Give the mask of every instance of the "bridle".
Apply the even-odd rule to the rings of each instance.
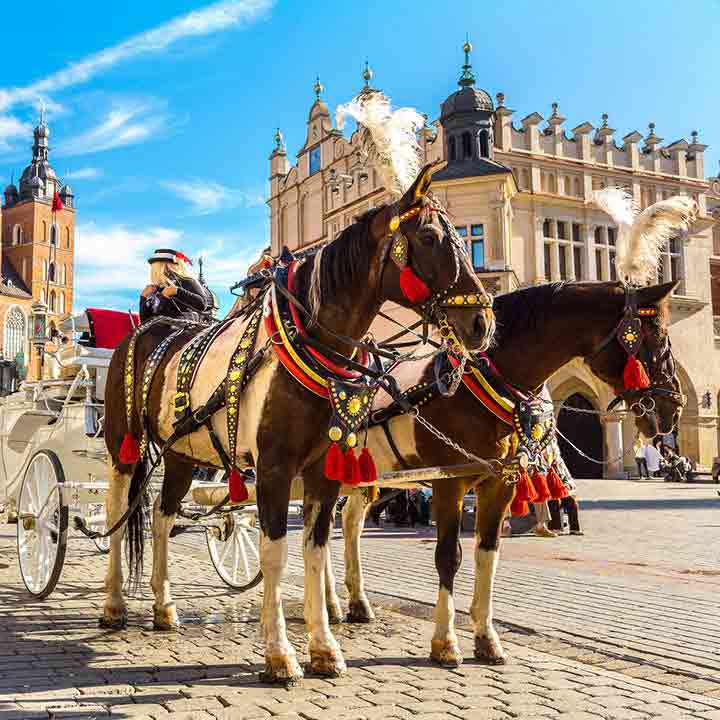
[[[649,386],[638,389],[631,388],[617,394],[607,407],[609,413],[623,402],[638,417],[650,414],[656,410],[656,398],[667,398],[677,406],[676,418],[679,418],[679,412],[686,404],[686,397],[672,387],[676,377],[676,367],[669,334],[665,334],[662,344],[652,351],[647,345],[647,335],[643,323],[643,318],[655,318],[659,312],[656,306],[638,307],[637,287],[625,285],[625,302],[622,317],[609,333],[586,359],[590,361],[606,348],[614,341],[618,341],[629,356],[640,356],[640,360],[647,369]]]
[[[483,288],[475,293],[452,293],[459,279],[461,267],[461,256],[468,254],[465,244],[450,221],[444,208],[435,198],[425,198],[402,213],[398,213],[398,203],[392,204],[387,245],[383,253],[379,287],[381,287],[388,260],[392,260],[401,273],[409,268],[427,290],[429,294],[425,299],[411,304],[425,322],[437,327],[443,342],[449,351],[458,357],[466,357],[468,353],[449,320],[446,312],[446,308],[478,310],[492,309],[493,305],[492,297]],[[453,259],[454,269],[453,279],[445,289],[434,292],[430,291],[427,279],[419,266],[413,262],[410,242],[402,229],[402,224],[424,212],[436,213],[444,231],[444,239],[449,241]]]

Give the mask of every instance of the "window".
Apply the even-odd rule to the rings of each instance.
[[[463,159],[467,159],[472,157],[472,140],[470,132],[464,132],[462,135],[462,139]]]
[[[13,245],[20,245],[23,241],[23,231],[21,225],[15,225],[13,233]]]
[[[489,136],[487,130],[482,130],[479,137],[480,143],[480,155],[485,158],[489,157]]]
[[[575,243],[582,243],[581,225],[573,222],[572,227],[572,241]]]
[[[313,175],[318,172],[321,168],[321,153],[320,146],[318,145],[309,150],[309,175]]]
[[[49,268],[48,272],[49,276],[49,281],[51,282],[55,282],[56,280],[56,265],[53,261],[49,264]]]
[[[617,280],[617,271],[615,265],[615,256],[616,228],[599,226],[594,230],[595,250],[597,280]]]
[[[596,269],[597,279],[601,281],[605,279],[604,277],[603,254],[601,250],[596,249],[595,253],[596,263]]]
[[[448,147],[449,161],[455,161],[457,157],[456,148],[456,141],[455,137],[450,137],[448,143]]]
[[[49,311],[54,313],[56,308],[56,295],[55,290],[50,291],[49,307]]]
[[[544,243],[544,270],[546,279],[551,279],[552,275],[551,258],[551,248],[550,243]]]
[[[484,239],[484,226],[481,224],[473,224],[471,227],[471,236],[472,260],[474,269],[479,270],[485,268]]]
[[[14,360],[18,355],[25,353],[26,335],[26,322],[25,317],[20,309],[15,306],[10,309],[6,317],[5,327],[4,350],[4,354],[6,358]]]
[[[57,247],[58,237],[58,229],[57,225],[53,224],[50,229],[50,244]]]
[[[680,280],[682,279],[682,244],[680,238],[676,236],[670,239],[663,249],[660,258],[660,262],[658,272],[658,281],[662,283]]]
[[[459,236],[464,238],[468,236],[468,233],[467,226],[455,226],[455,230],[457,231]]]
[[[566,236],[566,223],[562,221],[557,221],[557,238],[563,240],[567,239]]]
[[[610,227],[609,226],[607,230],[608,238],[608,244],[614,246],[616,243],[616,232],[615,228]]]
[[[573,258],[575,273],[575,278],[580,279],[585,277],[582,258],[582,245],[578,245],[574,243],[573,246]]]
[[[559,272],[561,280],[568,280],[567,255],[567,247],[563,245],[559,245]]]
[[[543,236],[547,238],[552,236],[552,222],[549,220],[545,220],[543,223]]]

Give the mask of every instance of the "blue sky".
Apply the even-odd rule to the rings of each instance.
[[[227,289],[268,241],[267,209],[264,202],[275,127],[282,127],[291,160],[302,143],[316,73],[326,88],[324,96],[331,108],[350,99],[362,86],[361,71],[367,57],[376,74],[374,82],[399,105],[412,105],[436,118],[441,101],[456,88],[466,32],[474,45],[473,64],[478,83],[493,95],[502,90],[517,122],[535,110],[548,117],[551,102],[558,101],[568,130],[586,120],[598,126],[602,112],[608,112],[618,140],[635,128],[645,135],[650,120],[668,143],[697,129],[707,145],[706,174],[716,174],[720,157],[720,55],[717,46],[720,18],[719,0],[702,0],[689,6],[676,0],[580,2],[410,2],[398,0],[329,3],[318,0],[223,0],[213,3],[182,1],[104,3],[47,1],[42,4],[13,3],[3,7],[0,34],[4,72],[0,80],[0,183],[2,187],[27,164],[39,102],[45,103],[51,131],[51,160],[57,172],[72,183],[77,199],[76,309],[86,305],[129,307],[147,278],[146,254],[156,246],[173,245],[193,256],[205,255],[210,282],[226,309],[232,301]]]

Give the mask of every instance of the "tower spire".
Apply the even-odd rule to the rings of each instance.
[[[468,41],[470,37],[466,36],[466,40],[463,46],[463,49],[465,57],[465,61],[462,67],[462,72],[458,84],[462,87],[473,87],[475,84],[475,80],[470,59],[470,54],[473,48],[472,44]]]
[[[374,76],[374,72],[370,66],[368,61],[366,58],[365,65],[362,75],[364,82],[364,90],[371,90],[370,82]]]
[[[316,100],[320,100],[321,93],[324,91],[324,86],[320,83],[319,75],[317,76],[316,77],[316,82],[313,88],[316,95]]]

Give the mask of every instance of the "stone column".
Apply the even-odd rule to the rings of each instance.
[[[534,283],[541,283],[545,281],[544,258],[544,245],[543,226],[544,218],[540,216],[536,216],[535,221],[535,262]]]
[[[585,241],[583,246],[585,266],[585,278],[592,281],[597,280],[597,272],[595,260],[594,235],[595,231],[595,225],[584,225],[585,237]]]
[[[604,459],[607,464],[604,467],[604,476],[611,478],[620,478],[624,477],[624,458],[622,457],[623,451],[623,441],[621,420],[616,415],[602,415],[600,419],[603,430],[604,438]]]

